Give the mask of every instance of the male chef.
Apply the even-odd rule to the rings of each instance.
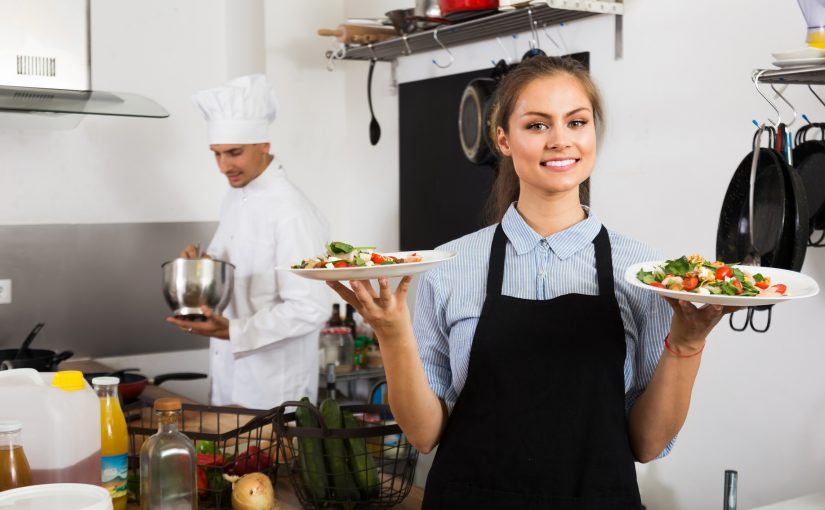
[[[319,332],[327,317],[330,294],[323,283],[302,278],[275,267],[287,267],[305,258],[322,253],[328,238],[327,222],[304,194],[289,181],[282,165],[270,152],[268,127],[276,117],[279,102],[263,74],[238,77],[219,87],[198,92],[192,97],[207,121],[209,147],[230,187],[222,203],[218,228],[204,255],[234,264],[234,286],[230,302],[223,315],[204,307],[206,322],[180,320],[172,317],[166,319],[187,333],[210,337],[211,405],[238,405],[249,408],[266,409],[306,396],[315,402],[319,380],[318,349]],[[198,258],[195,246],[189,245],[180,255],[185,258]]]

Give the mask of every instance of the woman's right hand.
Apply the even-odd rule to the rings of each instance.
[[[377,293],[369,280],[357,281],[350,281],[351,290],[338,281],[331,281],[326,283],[358,312],[373,329],[379,340],[401,337],[407,335],[412,338],[412,327],[409,310],[406,303],[407,294],[412,277],[406,275],[400,281],[394,293],[390,291],[388,279],[384,278],[378,278],[379,291]]]

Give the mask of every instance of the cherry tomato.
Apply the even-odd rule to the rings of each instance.
[[[649,285],[654,287],[661,288],[665,288],[665,287],[662,283],[654,281],[649,284]]]
[[[341,260],[334,262],[334,264],[333,264],[335,268],[349,267],[349,265],[346,261],[342,260]]]
[[[716,280],[724,280],[724,278],[733,276],[733,272],[731,268],[727,266],[722,266],[716,270],[715,276]]]
[[[380,264],[385,261],[384,257],[377,253],[373,252],[371,255],[371,261],[375,264]]]
[[[689,291],[695,289],[698,285],[699,281],[697,276],[686,276],[683,280],[683,290]]]
[[[787,289],[786,285],[782,284],[776,284],[771,287],[774,289],[779,293],[783,295],[785,294]]]
[[[760,282],[755,282],[754,285],[759,288],[762,289],[767,289],[769,285],[768,284],[766,281],[762,281]]]
[[[737,294],[742,294],[743,290],[742,284],[736,279],[735,278],[730,280],[730,282],[737,290]]]

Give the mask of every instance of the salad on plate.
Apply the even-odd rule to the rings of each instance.
[[[759,273],[752,274],[739,266],[719,261],[710,261],[699,255],[690,255],[667,261],[648,270],[640,268],[635,277],[644,284],[659,288],[705,295],[774,297],[787,295],[787,287],[784,283],[772,281],[770,276],[766,276]]]
[[[408,255],[403,258],[376,252],[374,246],[354,246],[340,241],[332,241],[326,245],[326,253],[321,256],[305,259],[291,266],[292,269],[329,269],[363,267],[402,264],[422,261],[422,257],[414,253]]]

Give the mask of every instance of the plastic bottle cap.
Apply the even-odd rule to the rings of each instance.
[[[119,385],[119,377],[103,376],[100,377],[96,377],[92,379],[92,384],[96,386],[104,386]]]
[[[83,390],[85,387],[85,382],[82,371],[60,371],[56,372],[51,386],[67,391],[74,391]]]
[[[154,405],[155,410],[160,411],[173,411],[180,410],[182,406],[180,398],[162,398],[155,400]]]
[[[22,423],[19,421],[14,421],[8,420],[10,421],[0,421],[0,433],[6,432],[4,433],[20,431],[22,428]]]

